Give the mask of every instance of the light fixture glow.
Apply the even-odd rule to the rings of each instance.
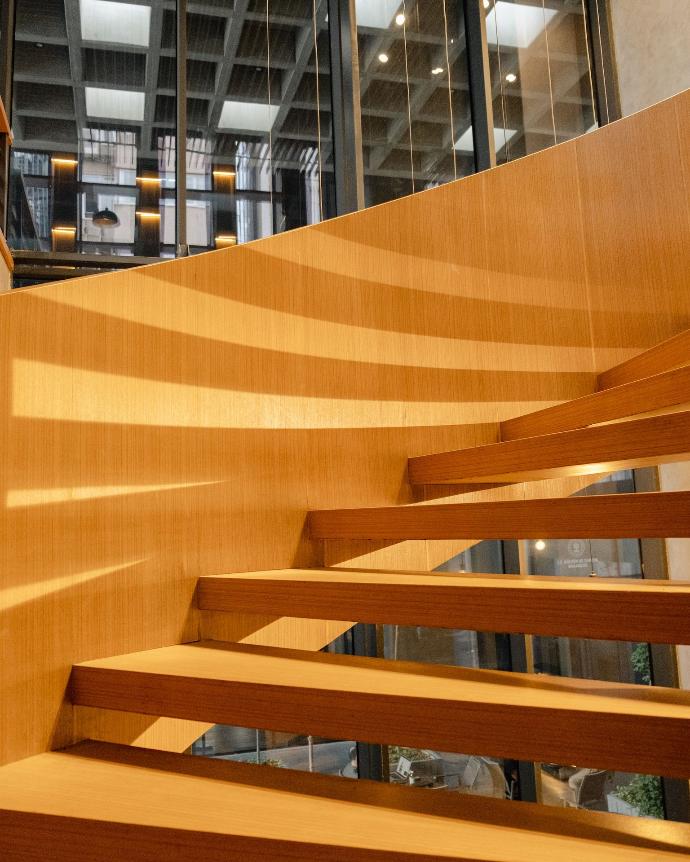
[[[136,182],[147,183],[152,183],[159,184],[163,181],[158,177],[136,177]]]
[[[237,235],[219,235],[215,237],[215,244],[233,245],[237,244]]]
[[[398,26],[402,26],[405,22],[405,15],[402,13],[398,13],[395,17],[395,22]]]
[[[71,234],[76,233],[76,227],[66,227],[62,226],[60,227],[52,227],[51,230],[52,233],[66,233]]]
[[[545,549],[546,545],[545,541],[540,539],[535,542],[535,549],[539,551],[543,551]]]
[[[214,177],[235,178],[236,175],[234,171],[228,170],[213,170],[212,172]]]
[[[52,164],[57,165],[73,166],[77,166],[79,162],[75,159],[69,158],[56,157],[52,157],[51,160]]]
[[[388,62],[389,58],[387,54],[382,52],[378,54],[378,61],[384,64]]]
[[[436,67],[431,70],[431,74],[435,76],[442,74],[444,70],[442,67]]]
[[[160,213],[156,212],[144,211],[136,211],[137,216],[143,219],[160,219]]]
[[[490,4],[489,0],[483,0],[483,5],[484,9],[488,9],[490,5]]]
[[[517,79],[517,75],[511,72],[506,75],[505,80],[509,83],[514,83]]]

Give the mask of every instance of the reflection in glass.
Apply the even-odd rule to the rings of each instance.
[[[517,762],[472,754],[407,748],[399,746],[387,746],[387,753],[389,781],[396,783],[412,784],[435,789],[444,789],[467,794],[516,799],[520,798]],[[384,643],[383,656],[388,659],[435,663],[462,667],[512,670],[511,637],[505,634],[434,628],[388,625],[382,627]],[[485,541],[475,545],[457,555],[436,570],[446,572],[469,572],[504,573],[507,555],[517,558],[516,542]]]
[[[575,137],[596,127],[584,0],[487,0],[484,5],[489,55],[497,162],[502,163],[537,151]]]
[[[579,767],[571,764],[546,764],[540,764],[540,780],[542,800],[545,804],[558,805],[639,816],[664,817],[662,785],[659,777]],[[647,685],[652,683],[651,658],[649,644],[557,637],[533,637],[534,669],[537,673]],[[550,539],[526,542],[528,573],[533,575],[569,577],[643,578],[643,573],[639,541],[631,539],[606,540],[598,539]],[[635,482],[631,471],[620,471],[581,491],[576,495],[635,493]]]
[[[368,3],[364,0],[356,3],[362,137],[366,204],[371,205],[429,188],[469,174],[474,170],[473,151],[458,147],[457,141],[470,125],[469,91],[464,26],[460,4],[444,0]]]

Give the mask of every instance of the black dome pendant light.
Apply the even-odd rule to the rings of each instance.
[[[115,227],[119,226],[120,222],[119,218],[116,213],[106,207],[93,214],[92,221],[93,224],[103,228],[110,227]]]

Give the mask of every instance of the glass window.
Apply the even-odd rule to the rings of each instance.
[[[494,121],[494,138],[498,164],[523,156],[575,137],[596,127],[584,0],[482,0],[485,11]]]
[[[469,91],[464,26],[460,4],[442,0],[422,0],[416,3],[385,2],[374,4],[358,0],[356,7],[360,81],[360,100],[366,205],[372,205],[435,186],[466,175],[474,170],[473,147],[465,148],[464,132],[470,127]]]

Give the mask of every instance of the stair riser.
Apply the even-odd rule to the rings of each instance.
[[[198,590],[198,605],[201,610],[266,614],[316,619],[349,619],[359,622],[448,628],[661,643],[690,644],[690,594],[664,593],[625,595],[623,587],[591,594],[517,588],[492,590],[462,586],[434,588],[390,585],[374,588],[361,584],[323,584],[310,582],[287,585],[282,581],[233,579],[229,584],[219,579],[201,578]]]
[[[518,708],[508,703],[497,704],[460,702],[414,696],[414,692],[397,696],[352,691],[348,692],[179,677],[81,666],[73,669],[70,695],[74,704],[170,717],[317,735],[330,738],[393,744],[535,761],[557,762],[643,773],[647,772],[681,778],[690,777],[690,747],[687,743],[690,722],[677,718],[648,717],[533,707]]]

